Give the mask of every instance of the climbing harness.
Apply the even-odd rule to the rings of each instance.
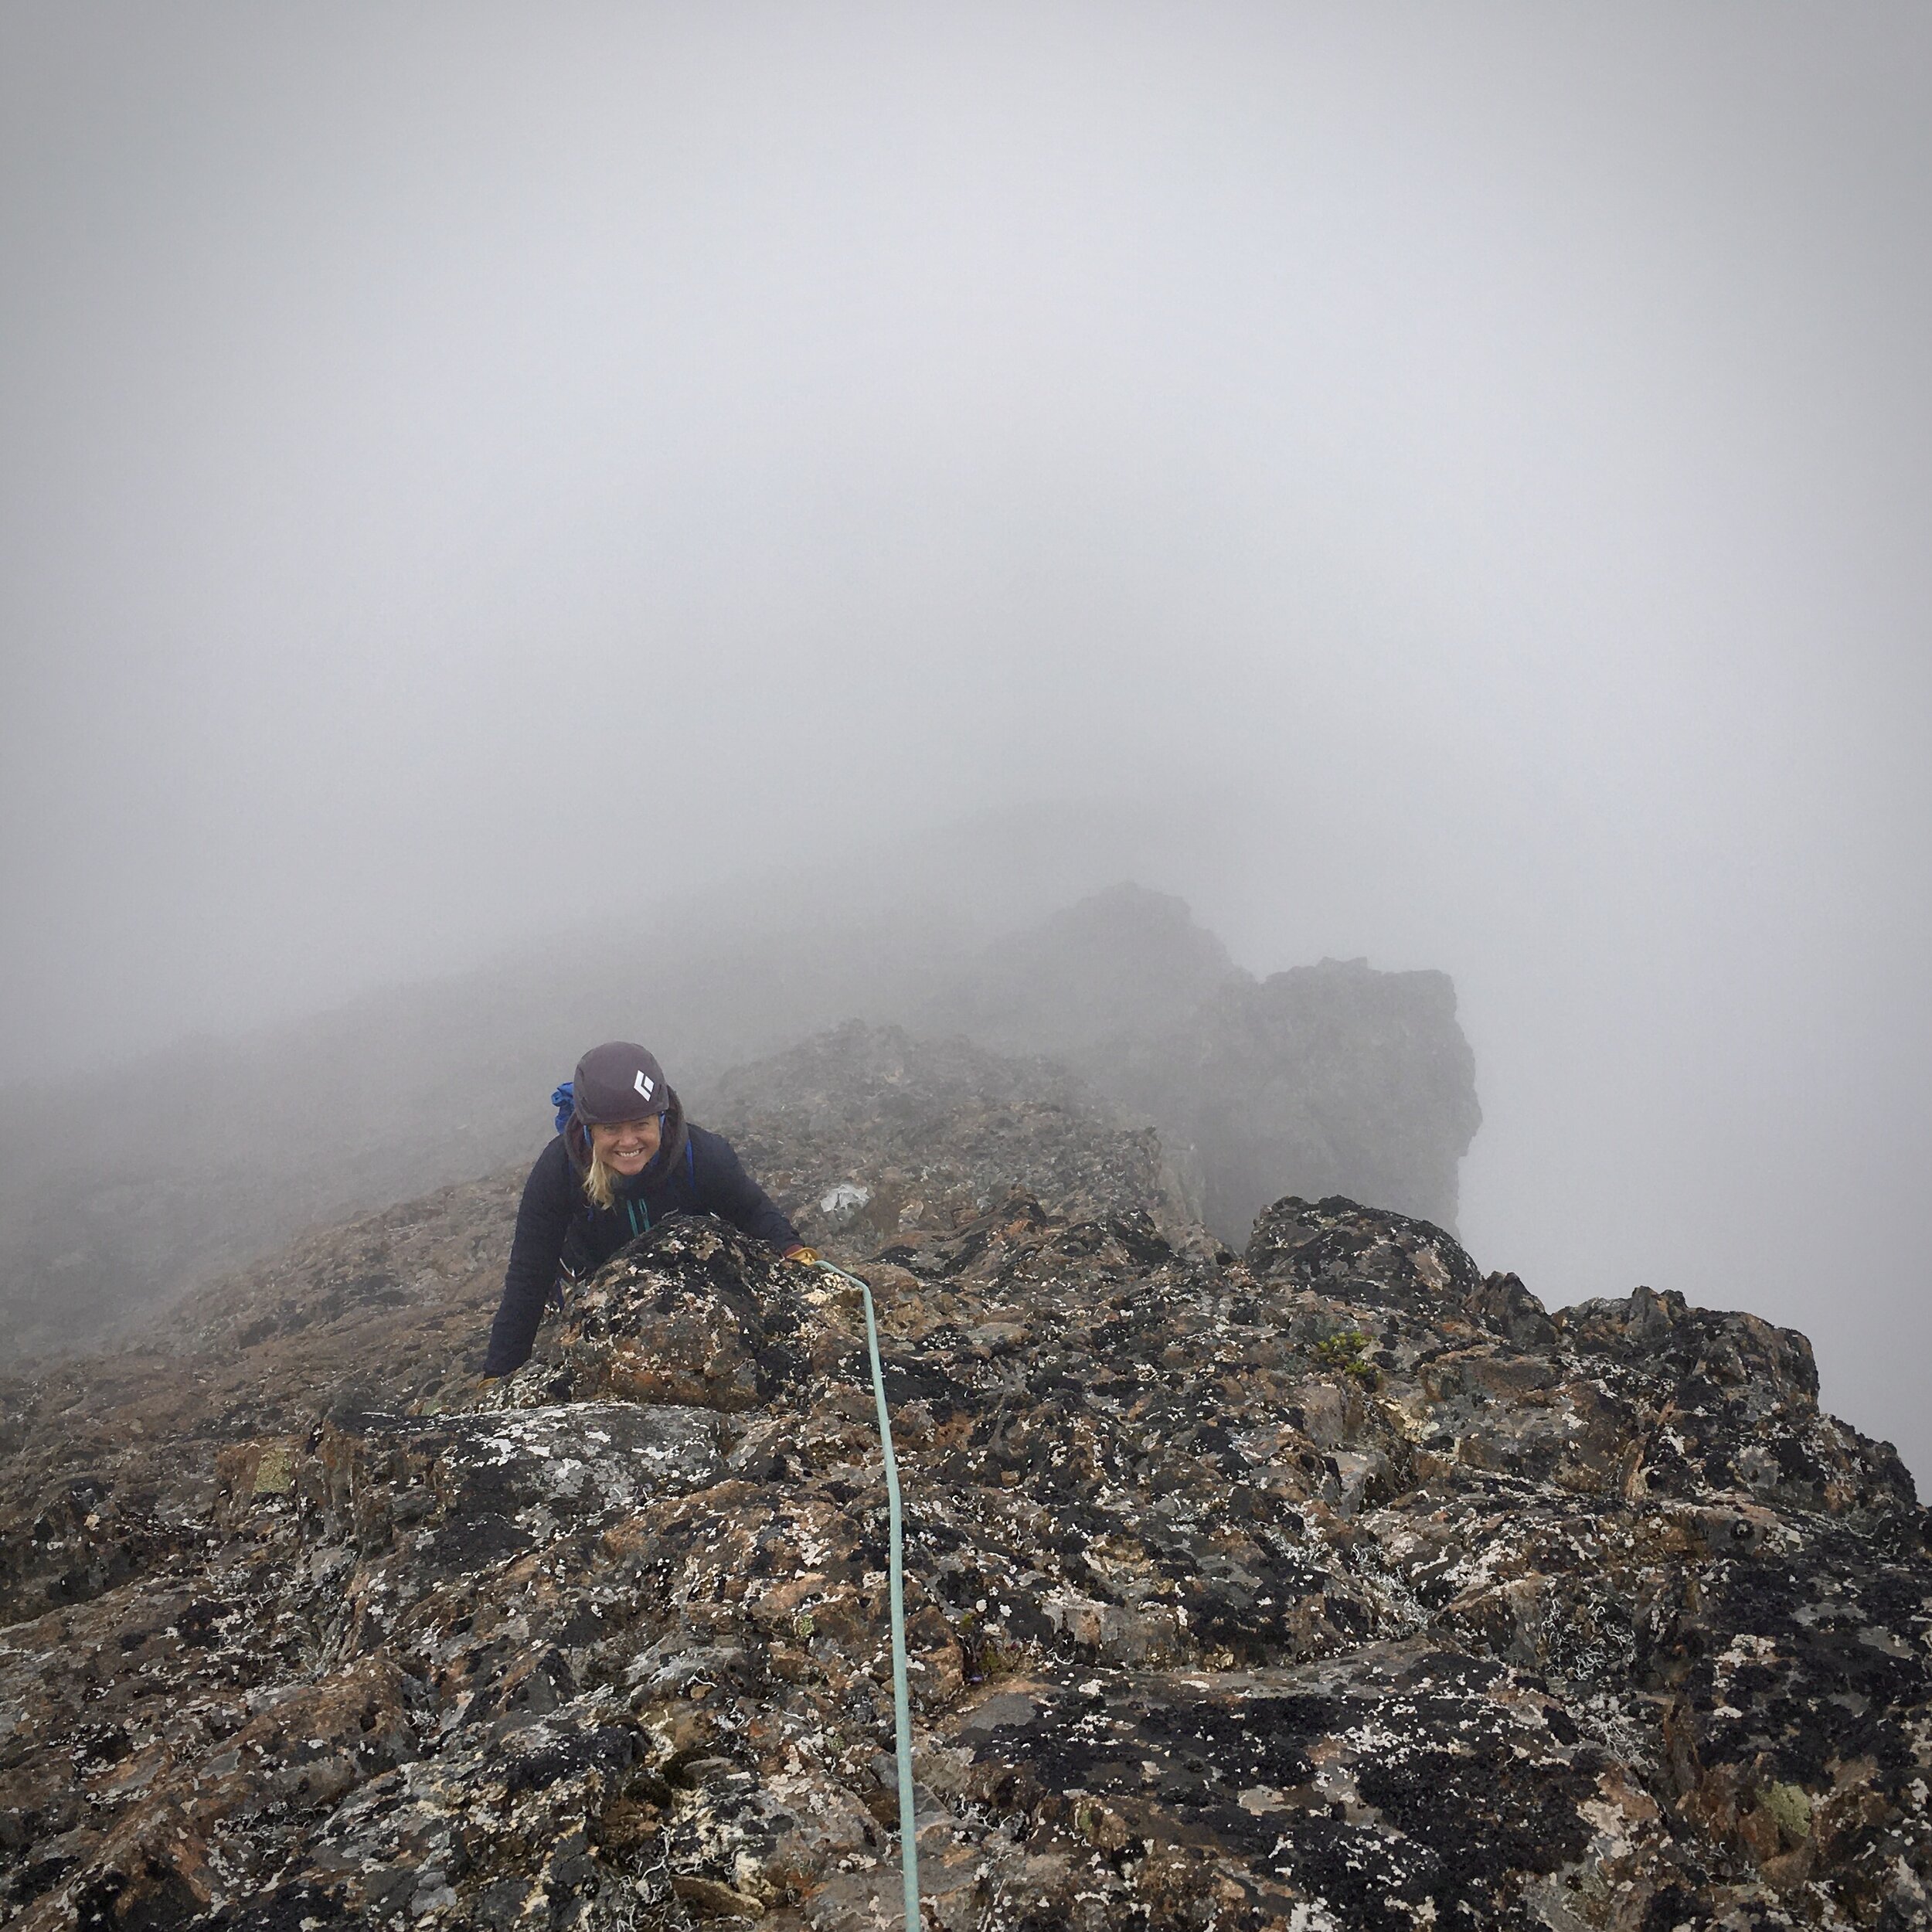
[[[857,1287],[862,1298],[889,1505],[889,1575],[893,1696],[903,1884],[904,1920],[906,1932],[918,1932],[920,1926],[916,1822],[906,1657],[904,1634],[902,1513],[900,1495],[873,1303],[869,1285],[859,1277],[821,1260],[814,1265]]]

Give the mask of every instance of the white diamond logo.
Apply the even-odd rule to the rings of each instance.
[[[641,1069],[637,1072],[634,1082],[635,1090],[648,1101],[651,1098],[655,1087],[655,1082],[646,1075]]]

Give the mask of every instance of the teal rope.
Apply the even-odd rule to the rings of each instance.
[[[862,1298],[889,1505],[890,1624],[895,1726],[897,1763],[906,1932],[918,1932],[920,1925],[916,1821],[903,1607],[902,1510],[896,1461],[893,1442],[873,1302],[869,1285],[857,1277],[821,1260],[819,1267],[859,1287]]]

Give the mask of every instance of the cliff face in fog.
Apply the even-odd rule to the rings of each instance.
[[[1337,1192],[1454,1228],[1460,1163],[1480,1123],[1472,1054],[1456,1020],[1454,985],[1435,971],[1376,972],[1362,961],[1325,961],[1222,990],[1172,1035],[1138,1041],[1102,1085],[1121,1096],[1140,1084],[1160,1097],[1163,1133],[1175,1148],[1192,1149],[1201,1175],[1203,1219],[1230,1242],[1244,1241],[1257,1216],[1286,1189],[1314,1198]]]
[[[1376,972],[1362,961],[1326,961],[1257,979],[1235,966],[1219,941],[1195,924],[1182,901],[1127,885],[1091,898],[997,947],[921,1009],[922,1026],[957,1029],[997,1050],[1052,1053],[1075,1067],[1102,1094],[1154,1119],[1172,1155],[1188,1170],[1203,1221],[1226,1240],[1242,1242],[1262,1209],[1287,1192],[1315,1198],[1335,1192],[1454,1227],[1460,1162],[1480,1124],[1473,1056],[1456,1020],[1454,985],[1441,972]]]
[[[1240,1258],[1175,1220],[1160,1146],[1051,1068],[849,1028],[755,1069],[733,1104],[784,1204],[876,1285],[905,1488],[918,1805],[927,1926],[954,1932],[1413,1932],[1413,1928],[1913,1927],[1932,1916],[1932,1565],[1926,1517],[1894,1455],[1822,1413],[1804,1337],[1647,1291],[1550,1315],[1513,1276],[1484,1274],[1440,1227],[1336,1199],[1274,1203]],[[704,1220],[672,1222],[614,1259],[515,1378],[481,1396],[461,1369],[488,1320],[518,1175],[370,1216],[186,1304],[171,1352],[108,1356],[0,1390],[0,1906],[28,1932],[91,1925],[265,1932],[359,1926],[876,1932],[897,1907],[882,1489],[860,1318],[847,1291]]]

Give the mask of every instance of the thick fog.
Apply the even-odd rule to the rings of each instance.
[[[200,1030],[227,1032],[660,908],[702,891],[770,896],[803,947],[815,891],[946,899],[944,828],[971,821],[1009,849],[1015,884],[1145,882],[1178,893],[1257,971],[1332,954],[1454,974],[1486,1118],[1464,1171],[1464,1239],[1553,1303],[1647,1283],[1802,1326],[1818,1343],[1828,1403],[1932,1471],[1919,1391],[1932,1329],[1920,1218],[1932,1155],[1932,17],[1921,7],[461,6],[12,6],[0,21],[5,870],[0,1079],[55,1079]]]

